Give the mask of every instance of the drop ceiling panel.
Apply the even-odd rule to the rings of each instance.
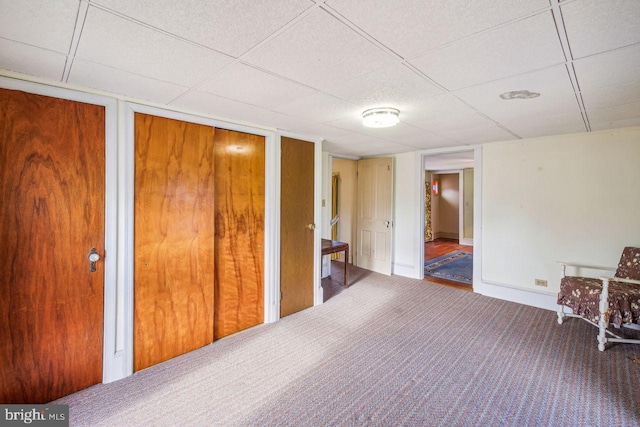
[[[140,21],[187,39],[235,57],[239,56],[266,38],[310,7],[315,3],[309,0],[272,0],[268,1],[240,0],[235,1],[215,0],[204,1],[198,0],[184,0],[180,1],[170,0],[99,0],[100,4]]]
[[[76,84],[88,87],[159,103],[168,103],[188,90],[188,88],[115,69],[98,64],[96,64],[76,59],[74,62],[69,75],[69,83]]]
[[[587,112],[591,123],[601,123],[627,121],[635,121],[638,119],[640,110],[640,102],[632,102],[634,103],[621,104],[603,108],[591,109]]]
[[[61,81],[67,57],[65,55],[0,38],[0,67],[8,70]]]
[[[392,107],[403,111],[412,104],[427,98],[444,93],[444,91],[431,83],[421,76],[400,63],[396,63],[365,75],[327,90],[330,93],[353,104],[361,106],[365,109],[379,107]]]
[[[595,89],[582,91],[582,97],[584,101],[584,105],[588,112],[593,109],[602,108],[608,108],[617,105],[627,104],[635,102],[640,99],[640,79],[638,81],[622,85],[615,85],[602,87]],[[640,109],[637,114],[640,118]]]
[[[356,0],[328,0],[327,5],[403,57],[408,58],[470,35],[549,7],[549,0],[477,0],[473,1],[463,0],[407,0],[403,1],[373,0],[366,1]]]
[[[318,89],[325,89],[355,78],[381,67],[392,61],[394,57],[377,47],[321,9],[316,9],[293,26],[242,59],[256,66]]]
[[[580,0],[561,5],[562,15],[573,58],[576,59],[640,42],[640,1],[634,0]]]
[[[78,58],[159,80],[185,86],[192,86],[204,80],[233,60],[229,57],[177,39],[90,6],[77,51]]]
[[[0,37],[51,50],[68,55],[79,7],[79,0],[3,0],[0,4]]]
[[[416,133],[410,136],[403,137],[401,141],[403,145],[407,145],[416,149],[428,149],[457,146],[461,144],[459,142],[447,137],[429,132],[425,131],[421,131],[420,133]]]
[[[602,122],[598,122],[590,121],[591,128],[593,131],[619,128],[636,126],[640,126],[640,117],[638,118],[632,118],[628,119],[614,120]],[[640,108],[640,104],[636,107]]]
[[[446,95],[441,95],[422,100],[413,104],[408,108],[401,111],[400,116],[402,121],[413,124],[439,119],[454,115],[462,115],[474,112],[469,106],[456,97],[448,94]]]
[[[371,138],[379,139],[401,144],[417,148],[429,148],[454,145],[458,143],[448,138],[426,131],[425,130],[402,122],[395,126],[386,128],[371,128],[363,126],[360,118],[347,118],[328,123],[333,127],[343,129],[358,134],[365,135]]]
[[[376,155],[383,155],[406,152],[414,151],[415,148],[407,145],[397,144],[392,142],[381,140],[374,138],[357,141],[349,140],[345,141],[327,140],[323,145],[323,149],[327,149],[333,154],[340,154],[360,157],[364,157]]]
[[[567,114],[559,114],[553,115],[532,117],[519,120],[505,120],[501,123],[507,128],[521,137],[526,138],[554,135],[558,135],[576,132],[584,132],[587,130],[581,113],[578,111],[573,111]]]
[[[308,134],[315,135],[319,137],[330,138],[342,138],[340,139],[350,138],[354,139],[359,136],[362,137],[362,135],[355,134],[346,130],[322,124],[313,124],[308,126],[298,127],[291,130],[298,132],[302,134]]]
[[[615,84],[623,84],[635,81],[640,81],[640,44],[599,54],[591,56],[574,62],[574,67],[579,85],[582,91]]]
[[[455,141],[461,144],[476,144],[500,141],[503,141],[517,139],[512,134],[495,125],[489,125],[475,128],[463,129],[442,133],[442,135]]]
[[[565,66],[561,65],[472,87],[459,90],[454,93],[465,101],[490,118],[498,122],[505,120],[527,119],[532,117],[559,114],[564,114],[579,111],[579,107]],[[500,98],[500,94],[509,91],[517,91],[524,90],[540,93],[539,97],[531,99],[520,99],[504,100]]]
[[[202,92],[192,91],[172,102],[171,105],[180,108],[195,112],[199,112],[208,114],[223,118],[232,119],[256,124],[267,127],[286,129],[308,126],[313,123],[309,121],[273,112],[263,108],[243,103]]]
[[[461,114],[456,114],[443,117],[433,120],[415,123],[415,125],[423,129],[433,132],[438,133],[454,131],[460,129],[488,126],[494,124],[492,121],[481,115],[471,110]]]
[[[410,61],[418,69],[449,90],[453,90],[523,73],[553,65],[563,63],[565,60],[551,12],[546,12],[523,20],[459,41]]]
[[[345,117],[360,117],[361,112],[359,107],[324,93],[317,93],[284,105],[275,109],[275,111],[293,116],[320,123],[336,120]]]
[[[208,82],[199,88],[203,91],[228,98],[247,103],[265,107],[275,107],[311,95],[317,91],[310,88],[243,64],[237,63],[216,75]]]

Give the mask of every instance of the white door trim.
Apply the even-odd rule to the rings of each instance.
[[[418,189],[419,189],[420,210],[421,214],[419,221],[420,227],[416,236],[416,248],[419,248],[416,253],[415,265],[419,266],[419,270],[416,277],[424,280],[424,254],[425,202],[424,185],[426,172],[425,167],[426,157],[439,154],[467,151],[474,151],[474,222],[473,227],[474,231],[473,248],[473,286],[474,292],[481,292],[482,287],[481,274],[481,261],[482,257],[481,244],[482,233],[481,226],[482,214],[481,210],[482,202],[482,145],[472,146],[457,147],[429,150],[417,152],[421,160],[417,162],[419,170],[417,174],[419,181]]]

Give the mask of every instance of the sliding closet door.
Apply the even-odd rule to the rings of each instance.
[[[98,261],[93,271],[87,258],[92,247],[104,258],[105,124],[105,107],[15,91],[0,89],[0,403],[44,403],[100,382],[102,378],[104,269],[102,260]]]
[[[213,341],[214,228],[213,154],[214,128],[196,124],[136,113],[135,118],[135,249],[134,283],[134,371],[139,370],[203,346]]]
[[[265,176],[265,137],[216,128],[215,133],[215,273],[215,309],[214,338],[216,339],[263,322],[264,318],[264,234]]]

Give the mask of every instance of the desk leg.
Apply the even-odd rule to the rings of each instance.
[[[349,254],[349,249],[348,246],[345,250],[345,254],[344,271],[344,283],[345,287],[348,287],[349,285],[348,266]]]

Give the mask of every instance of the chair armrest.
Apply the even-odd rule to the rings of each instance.
[[[569,262],[557,261],[557,263],[563,266],[579,267],[583,268],[587,268],[597,270],[617,271],[617,267],[600,266],[594,265],[581,264]]]
[[[599,279],[603,281],[611,281],[627,283],[640,285],[640,280],[628,279],[624,278],[612,277],[608,277],[604,276],[606,277],[600,277]]]

